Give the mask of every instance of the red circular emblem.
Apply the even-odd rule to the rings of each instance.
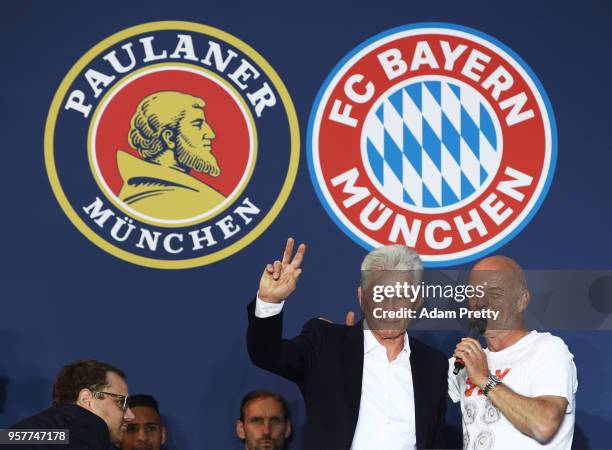
[[[320,91],[311,114],[308,135],[309,168],[319,198],[335,222],[354,240],[368,249],[393,243],[401,243],[415,248],[428,266],[457,264],[475,259],[504,244],[524,227],[536,211],[550,184],[556,159],[556,132],[550,103],[540,83],[526,64],[506,46],[480,32],[448,24],[417,24],[388,31],[369,40],[354,50],[333,70]]]

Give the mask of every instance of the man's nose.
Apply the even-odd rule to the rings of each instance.
[[[127,422],[134,420],[135,416],[129,407],[124,413],[123,419]]]
[[[268,435],[270,434],[270,422],[266,420],[263,425],[263,431],[262,429],[263,434]]]
[[[145,441],[146,439],[146,433],[144,425],[143,427],[142,425],[139,429],[137,437],[138,442],[139,441]]]
[[[485,309],[489,308],[489,302],[485,299],[484,298],[482,299],[477,300],[477,308],[480,309]]]
[[[214,139],[216,136],[211,126],[207,123],[205,123],[203,127],[204,135],[205,138],[208,139]]]

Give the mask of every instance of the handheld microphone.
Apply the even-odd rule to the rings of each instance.
[[[483,318],[477,318],[470,321],[468,334],[467,337],[477,339],[485,332],[487,325],[487,319]],[[456,359],[454,363],[454,367],[453,374],[456,375],[464,368],[464,363],[461,361]]]

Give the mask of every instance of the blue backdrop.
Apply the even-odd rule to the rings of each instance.
[[[299,288],[287,304],[285,334],[294,336],[309,317],[324,316],[341,323],[345,311],[355,307],[360,262],[366,252],[342,233],[326,214],[316,196],[307,171],[304,143],[308,115],[318,89],[333,66],[351,49],[374,34],[399,25],[424,21],[443,21],[473,27],[497,38],[518,53],[538,75],[550,97],[557,120],[559,149],[556,173],[548,196],[530,224],[498,252],[514,258],[528,269],[610,268],[612,215],[609,172],[612,161],[610,139],[612,2],[521,1],[498,3],[488,1],[368,2],[311,2],[296,3],[173,1],[152,0],[145,2],[3,2],[0,23],[2,65],[0,80],[3,175],[0,179],[5,206],[1,221],[0,370],[0,426],[6,426],[50,405],[51,382],[64,363],[80,358],[94,358],[111,362],[127,371],[131,393],[153,393],[159,399],[170,433],[170,448],[183,450],[241,448],[233,432],[240,399],[250,389],[261,387],[276,389],[288,397],[296,425],[296,445],[300,440],[305,415],[298,390],[290,383],[251,366],[245,349],[246,305],[254,295],[263,264],[280,256],[287,235],[309,244]],[[69,221],[51,193],[43,158],[43,131],[49,104],[61,80],[77,59],[102,39],[129,26],[157,20],[187,20],[217,27],[241,38],[263,55],[281,76],[296,106],[302,138],[300,165],[293,191],[279,216],[260,238],[238,253],[213,265],[183,270],[148,269],[124,262],[92,245]],[[603,331],[560,332],[575,356],[580,380],[577,404],[576,448],[612,448],[608,441],[612,419],[612,360],[609,356],[612,333]],[[458,335],[429,332],[423,338],[449,352]],[[452,407],[448,418],[459,427],[458,411]]]

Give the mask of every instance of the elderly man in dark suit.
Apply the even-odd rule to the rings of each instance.
[[[248,352],[255,365],[296,382],[302,392],[307,412],[307,421],[303,449],[352,449],[357,450],[378,448],[387,450],[437,448],[441,446],[446,404],[448,363],[446,356],[406,334],[409,317],[393,318],[393,314],[382,317],[381,311],[417,310],[422,299],[399,302],[396,296],[379,303],[373,300],[373,288],[406,283],[420,284],[423,266],[417,253],[407,247],[398,245],[382,247],[369,253],[362,262],[362,275],[358,295],[364,319],[354,327],[334,324],[318,319],[308,321],[299,336],[292,339],[282,339],[282,311],[284,300],[296,289],[306,245],[300,245],[294,257],[293,252],[294,240],[289,238],[282,260],[267,265],[261,278],[258,295],[248,306],[249,325],[247,335]],[[398,308],[400,302],[407,307]]]

